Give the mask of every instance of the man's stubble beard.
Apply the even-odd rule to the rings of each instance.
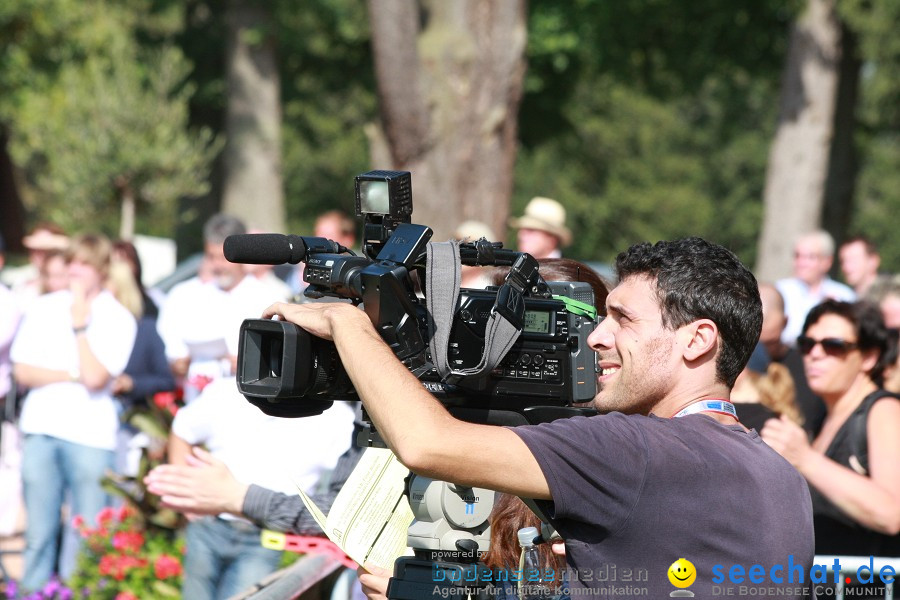
[[[594,400],[594,408],[603,413],[618,412],[626,414],[635,414],[648,415],[657,404],[666,396],[668,378],[665,373],[667,359],[672,343],[665,331],[648,342],[642,352],[646,357],[639,368],[632,362],[628,376],[632,381],[626,381],[624,377],[618,377],[612,384],[611,394],[603,398],[604,385],[600,383],[600,388]],[[634,384],[640,382],[639,386]]]

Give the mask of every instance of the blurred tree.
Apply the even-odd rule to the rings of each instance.
[[[268,231],[283,232],[285,223],[284,195],[282,178],[281,109],[280,80],[271,12],[269,7],[249,0],[230,0],[225,18],[227,29],[226,58],[227,103],[225,127],[226,139],[223,160],[223,210],[241,218],[249,225]]]
[[[838,0],[839,15],[857,36],[859,53],[863,64],[860,86],[860,99],[857,115],[856,141],[860,151],[860,170],[855,192],[855,201],[848,227],[848,234],[865,234],[878,245],[882,256],[882,270],[895,273],[900,272],[900,239],[896,234],[895,217],[900,211],[900,141],[900,38],[896,34],[900,26],[900,0],[887,0],[872,2],[861,0]]]
[[[9,138],[5,127],[0,124],[0,215],[4,216],[0,222],[0,235],[3,239],[7,252],[21,252],[25,250],[22,242],[25,230],[25,211],[16,180],[16,170],[8,150]]]
[[[833,231],[846,222],[855,176],[852,133],[859,67],[853,35],[841,24],[834,0],[809,0],[808,7],[791,32],[791,46],[786,63],[781,93],[778,129],[770,152],[764,201],[765,207],[763,230],[759,242],[758,274],[762,279],[773,280],[790,275],[793,242],[798,234],[823,226],[826,199],[829,194],[832,207],[829,223],[833,234],[840,240],[842,231]]]
[[[374,81],[367,16],[355,0],[309,0],[300,11],[291,0],[277,0],[266,5],[271,9],[270,33],[277,48],[282,118],[281,128],[282,168],[287,231],[302,234],[310,234],[316,214],[339,207],[353,215],[354,205],[352,176],[370,169],[365,127],[376,117]],[[185,29],[179,36],[179,44],[195,66],[191,79],[197,88],[191,99],[191,122],[196,126],[205,126],[223,132],[226,121],[226,58],[222,50],[229,34],[225,16],[228,12],[229,0],[191,0],[182,4],[185,14]],[[209,201],[202,208],[196,204],[184,207],[182,216],[188,224],[179,237],[179,250],[199,250],[201,223],[221,204],[224,170],[221,164],[213,178]],[[258,214],[261,210],[245,199],[244,206]],[[258,221],[251,215],[248,220],[254,224]],[[252,29],[250,39],[257,37]]]
[[[281,75],[284,112],[284,174],[289,227],[293,233],[311,234],[315,216],[327,210],[338,208],[354,216],[355,206],[353,175],[372,169],[366,133],[377,117],[377,102],[368,17],[357,0],[311,0],[304,5],[304,10],[297,10],[295,1],[279,0],[275,9],[282,69]],[[414,186],[415,202],[419,199]],[[418,209],[413,216],[418,220]]]
[[[174,220],[175,199],[204,192],[207,185],[206,170],[216,148],[209,131],[191,132],[187,126],[187,99],[192,89],[184,84],[189,68],[180,51],[164,39],[180,26],[177,13],[151,13],[145,1],[111,3],[101,0],[70,2],[66,0],[20,0],[2,16],[2,28],[13,33],[3,48],[4,83],[11,86],[10,101],[0,106],[0,113],[10,126],[12,156],[22,168],[32,188],[29,206],[39,218],[52,220],[73,231],[89,227],[127,238],[134,234],[136,211],[148,207],[143,232],[168,234]],[[155,44],[138,44],[139,34],[161,40]]]
[[[479,219],[500,231],[508,215],[517,143],[517,125],[525,63],[526,29],[524,0],[370,0],[368,4],[380,104],[381,129],[372,131],[373,166],[412,171],[416,222],[432,226],[437,240],[449,239],[456,225],[466,219]]]
[[[752,262],[756,249],[767,148],[775,115],[773,103],[786,50],[787,31],[800,2],[740,0],[729,4],[728,10],[711,0],[682,3],[641,0],[626,2],[530,0],[528,62],[520,128],[522,144],[517,166],[513,207],[517,213],[534,194],[555,197],[569,207],[569,221],[575,235],[569,255],[590,260],[608,261],[632,242],[701,234],[734,249],[747,262]]]

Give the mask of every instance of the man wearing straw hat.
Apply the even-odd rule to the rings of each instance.
[[[511,218],[509,222],[510,226],[517,229],[518,251],[527,252],[537,259],[546,258],[558,258],[562,256],[561,249],[571,243],[572,233],[566,226],[566,210],[558,201],[543,197],[535,197],[526,206],[524,216],[517,218]]]

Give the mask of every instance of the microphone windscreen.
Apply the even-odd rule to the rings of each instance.
[[[266,233],[268,234],[245,234],[228,236],[224,243],[224,253],[227,260],[234,263],[255,264],[270,264],[274,265],[286,263],[297,264],[306,254],[305,244],[299,236],[287,236],[280,234]]]

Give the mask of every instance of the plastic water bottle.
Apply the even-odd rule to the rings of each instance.
[[[547,600],[555,597],[556,582],[544,580],[546,574],[542,568],[542,563],[539,549],[534,543],[534,539],[539,535],[536,527],[527,527],[518,530],[518,540],[522,550],[519,567],[520,575],[518,590],[520,600]]]

